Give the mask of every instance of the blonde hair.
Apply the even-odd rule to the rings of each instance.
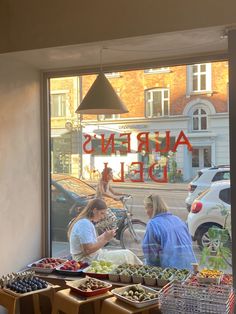
[[[100,210],[107,209],[107,206],[105,201],[101,199],[97,198],[94,199],[89,201],[85,208],[83,209],[81,213],[79,213],[77,217],[70,223],[67,234],[67,235],[69,239],[72,229],[76,222],[83,218],[87,218],[90,219],[94,216],[93,211],[95,209]]]
[[[156,216],[157,214],[164,213],[168,211],[168,208],[166,204],[158,194],[152,194],[150,195],[145,197],[144,200],[144,204],[153,208],[153,211],[152,218]]]

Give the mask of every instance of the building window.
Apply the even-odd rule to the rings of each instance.
[[[120,114],[110,114],[106,115],[98,115],[98,120],[102,121],[107,120],[115,120],[120,119]]]
[[[50,97],[51,103],[51,116],[54,117],[65,117],[67,113],[66,107],[67,99],[67,94],[65,93],[59,93],[57,94],[51,94],[51,99]]]
[[[150,118],[154,117],[167,116],[169,115],[169,90],[167,89],[151,89],[153,90],[148,90],[145,92],[146,108],[146,117]]]
[[[160,67],[162,68],[147,69],[144,70],[144,73],[147,74],[154,74],[163,73],[170,72],[170,68],[168,67]]]
[[[192,119],[193,125],[192,129],[195,131],[207,130],[207,114],[205,110],[200,108],[198,108],[193,112],[193,116]]]
[[[211,63],[206,63],[204,64],[197,64],[188,66],[188,92],[189,94],[194,93],[200,93],[211,92]]]

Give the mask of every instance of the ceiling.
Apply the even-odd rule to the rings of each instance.
[[[227,36],[225,36],[226,31],[224,26],[220,27],[216,27],[206,28],[158,34],[100,42],[96,42],[88,44],[65,46],[9,53],[2,55],[6,58],[13,58],[39,69],[47,71],[58,71],[66,69],[68,70],[73,68],[84,69],[94,69],[100,66],[101,60],[100,55],[102,49],[102,62],[104,70],[117,67],[128,64],[134,67],[148,62],[153,63],[158,65],[168,63],[168,60],[173,60],[180,59],[185,60],[201,56],[218,56],[227,54]]]

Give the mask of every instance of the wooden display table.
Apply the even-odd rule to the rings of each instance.
[[[20,308],[19,303],[20,299],[24,299],[23,298],[28,296],[28,294],[17,296],[11,294],[7,292],[2,289],[0,289],[0,305],[4,307],[8,310],[8,314],[16,314],[20,313]],[[38,291],[30,295],[31,297],[32,295],[34,312],[36,314],[41,314],[40,307],[39,298],[39,294],[42,294],[47,296],[50,300],[52,306],[53,302],[55,291],[58,287],[59,286],[51,286],[51,289],[50,289],[43,291],[38,290]]]
[[[101,301],[112,296],[111,292],[107,292],[103,294],[97,296],[85,298],[81,297],[74,293],[71,293],[70,289],[66,289],[56,292],[55,294],[53,307],[52,314],[58,314],[60,310],[67,314],[75,314],[79,313],[80,309],[80,307],[86,304],[92,304],[94,314],[100,314],[101,306]]]
[[[143,308],[136,308],[119,300],[115,297],[111,297],[111,298],[104,300],[102,306],[101,314],[131,314],[136,313],[149,314],[161,314],[161,312],[157,304],[153,305]]]

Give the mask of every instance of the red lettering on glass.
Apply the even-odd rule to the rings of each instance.
[[[120,153],[131,153],[131,149],[130,145],[131,141],[130,136],[131,138],[131,133],[122,133],[118,136],[122,137],[123,136],[127,136],[127,139],[126,140],[122,140],[121,143],[122,145],[127,144],[127,148],[124,152],[121,148],[120,150]]]
[[[92,149],[88,149],[86,148],[87,144],[91,143],[92,137],[91,135],[87,134],[84,135],[85,139],[85,140],[83,144],[83,149],[84,153],[88,154],[92,154],[94,151],[93,147]]]
[[[189,151],[192,151],[192,147],[188,139],[182,130],[179,135],[172,151],[175,152],[176,152],[178,146],[181,145],[187,145]],[[183,137],[183,141],[182,139]]]
[[[139,143],[138,146],[138,148],[137,152],[142,152],[142,150],[145,150],[146,153],[149,153],[149,139],[148,137],[150,132],[142,132],[137,134],[137,139]]]
[[[106,153],[109,148],[110,144],[111,146],[111,153],[113,154],[115,153],[115,149],[114,138],[115,134],[111,134],[108,139],[106,143],[105,142],[105,134],[101,134],[101,149],[102,153]]]

